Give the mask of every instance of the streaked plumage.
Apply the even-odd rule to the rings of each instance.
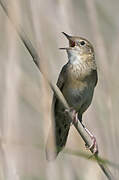
[[[67,38],[68,38],[69,42],[69,48],[63,48],[67,50],[68,58],[69,62],[65,65],[64,65],[60,73],[57,83],[57,85],[63,94],[68,103],[70,107],[78,112],[78,116],[80,121],[82,121],[82,115],[87,109],[91,103],[94,91],[94,89],[97,83],[97,69],[95,61],[94,52],[93,48],[89,41],[83,38],[79,37],[74,37],[70,36],[65,33],[64,33]],[[48,144],[49,139],[48,138],[46,150],[47,154],[47,159],[54,159],[57,155],[62,149],[65,146],[67,139],[70,127],[70,123],[64,109],[58,99],[57,99],[54,94],[53,101],[53,107],[52,105],[54,116],[54,122],[55,136],[56,150],[54,153],[51,148]]]

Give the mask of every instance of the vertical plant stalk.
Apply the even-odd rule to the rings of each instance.
[[[17,55],[17,45],[16,47],[17,41],[15,34],[14,36],[14,32],[13,28],[10,27],[8,22],[8,20],[6,25],[8,41],[7,41],[9,49],[7,63],[6,61],[7,65],[5,68],[5,82],[6,88],[4,94],[5,92],[4,105],[4,112],[3,135],[2,133],[3,138],[2,145],[5,163],[5,175],[4,175],[6,180],[10,180],[14,179],[19,180],[19,175],[17,172],[17,158],[14,153],[14,152],[10,150],[14,148],[10,145],[11,139],[12,138],[17,136],[17,132],[13,130],[14,128],[14,124],[18,123],[17,124],[17,128],[19,124],[18,121],[18,97],[16,89],[18,88],[19,84],[18,78],[19,76],[19,72],[17,68],[17,61],[16,63]],[[13,7],[12,9],[9,9],[9,14],[10,14],[12,18],[13,16],[15,21],[18,21],[19,17],[19,15],[18,4],[14,2]],[[7,139],[6,140],[6,141],[3,140]]]

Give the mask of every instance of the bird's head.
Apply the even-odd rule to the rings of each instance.
[[[63,48],[59,48],[62,49],[67,50],[68,56],[69,58],[73,56],[73,57],[77,56],[75,57],[82,57],[84,60],[87,59],[87,58],[92,56],[93,58],[94,54],[94,50],[92,45],[89,41],[84,38],[76,36],[71,36],[63,32],[63,33],[65,36],[69,41],[69,47]]]

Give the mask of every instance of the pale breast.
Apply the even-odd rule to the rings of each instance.
[[[88,75],[87,73],[82,75],[81,72],[78,76],[78,73],[75,71],[72,72],[72,74],[70,70],[70,75],[68,75],[68,77],[62,90],[62,92],[67,101],[70,106],[71,107],[78,111],[78,112],[82,113],[88,108],[91,103],[95,86],[95,76],[90,72]]]

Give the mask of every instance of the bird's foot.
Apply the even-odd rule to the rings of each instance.
[[[89,146],[86,145],[86,148],[90,150],[92,150],[92,151],[94,155],[97,154],[98,154],[98,147],[97,142],[95,137],[88,129],[84,127],[85,131],[87,132],[90,137],[92,141],[91,145]]]

